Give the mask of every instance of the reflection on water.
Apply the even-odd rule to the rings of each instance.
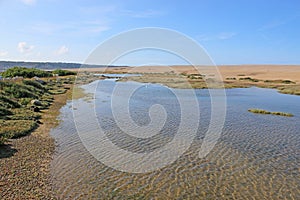
[[[274,90],[254,88],[227,90],[227,113],[225,125],[222,135],[214,149],[203,159],[198,158],[198,152],[205,134],[208,128],[210,117],[210,98],[207,90],[196,90],[201,114],[197,136],[188,151],[175,162],[157,171],[141,174],[135,174],[118,171],[110,168],[99,162],[88,153],[77,135],[73,118],[71,102],[62,108],[61,115],[62,123],[51,133],[58,143],[54,159],[52,163],[52,172],[54,188],[59,198],[100,199],[236,199],[300,199],[300,193],[300,162],[300,109],[299,105],[300,97],[280,94]],[[175,95],[167,88],[159,85],[151,84],[142,85],[132,96],[129,102],[130,113],[133,120],[139,125],[148,125],[150,121],[148,109],[153,105],[160,104],[166,109],[167,118],[160,135],[154,137],[150,140],[141,140],[124,134],[118,127],[115,122],[110,109],[112,89],[116,83],[111,80],[105,80],[100,82],[95,95],[96,109],[98,120],[110,139],[119,146],[130,151],[140,152],[151,151],[170,141],[177,130],[180,117],[180,108]],[[278,116],[256,115],[247,111],[250,108],[256,108],[293,113],[295,117],[290,118]],[[134,83],[128,82],[119,84],[129,85]],[[84,100],[75,100],[79,102]]]

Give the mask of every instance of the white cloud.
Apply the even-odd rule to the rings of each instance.
[[[26,54],[31,52],[34,48],[34,46],[32,45],[27,45],[27,43],[25,42],[19,42],[18,45],[18,47],[17,47],[21,54],[22,53],[26,53]]]
[[[64,45],[62,46],[56,51],[55,52],[56,55],[63,55],[68,53],[69,51],[69,49]]]
[[[36,2],[36,0],[21,0],[24,4],[29,5],[34,5]]]
[[[8,55],[8,52],[6,51],[0,51],[0,57],[4,57],[4,56]]]

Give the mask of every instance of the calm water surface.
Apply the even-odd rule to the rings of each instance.
[[[190,148],[175,162],[159,170],[153,172],[138,174],[117,171],[106,166],[92,157],[82,144],[76,131],[73,115],[72,101],[62,108],[60,117],[62,121],[51,133],[57,144],[56,152],[52,164],[52,173],[54,188],[60,199],[300,199],[300,96],[296,96],[280,94],[275,90],[255,88],[242,89],[226,89],[227,101],[227,112],[226,119],[222,134],[213,150],[205,158],[199,159],[198,152],[208,127],[210,118],[210,98],[208,90],[196,90],[201,115],[197,135]],[[124,149],[138,153],[150,151],[160,147],[171,140],[178,129],[180,118],[180,109],[178,100],[174,94],[169,88],[156,84],[143,84],[131,82],[122,83],[111,80],[104,80],[99,82],[94,98],[96,105],[95,109],[98,117],[98,122],[112,142]],[[152,105],[159,104],[165,108],[167,115],[166,122],[163,127],[160,135],[149,140],[141,140],[124,134],[117,125],[110,108],[112,92],[115,84],[122,84],[126,92],[126,87],[130,88],[134,84],[138,84],[139,88],[131,97],[129,101],[130,115],[135,123],[141,126],[150,124],[149,109]],[[296,116],[290,118],[286,117],[254,114],[246,111],[250,108],[255,108],[292,113]],[[73,100],[78,103],[91,101],[91,99]],[[184,93],[184,89],[179,91]]]

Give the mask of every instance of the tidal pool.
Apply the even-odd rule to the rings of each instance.
[[[89,99],[81,99],[68,102],[61,110],[61,122],[59,126],[51,131],[51,135],[55,138],[57,146],[52,165],[52,175],[54,190],[59,198],[66,199],[255,199],[300,199],[300,105],[300,96],[280,94],[276,90],[256,88],[226,89],[227,109],[225,124],[218,142],[206,157],[199,158],[199,150],[209,126],[211,114],[211,99],[207,89],[195,90],[200,113],[199,127],[196,135],[189,149],[174,162],[160,169],[145,173],[132,173],[116,170],[100,162],[89,153],[83,144],[76,130],[73,111],[77,109],[75,105],[85,104],[93,106],[94,114],[83,113],[81,117],[97,116],[97,120],[100,126],[112,143],[125,150],[136,153],[150,152],[160,148],[172,140],[178,130],[181,118],[181,112],[180,103],[174,92],[187,92],[181,89],[171,89],[158,84],[144,84],[132,82],[117,82],[111,79],[92,83],[98,85],[92,91],[95,95]],[[113,93],[116,84],[121,84],[124,94],[127,88],[138,87],[127,102],[131,119],[137,126],[146,126],[152,123],[148,110],[154,105],[159,105],[164,108],[166,117],[159,135],[141,139],[133,136],[128,136],[119,126],[112,110],[112,98],[122,98],[121,92],[119,97]],[[256,115],[247,111],[250,108],[255,108],[292,113],[294,117],[289,118],[280,116]],[[109,152],[103,152],[107,158],[115,159]],[[128,131],[133,124],[128,124]],[[190,96],[184,96],[187,100]],[[86,86],[87,91],[90,86]]]

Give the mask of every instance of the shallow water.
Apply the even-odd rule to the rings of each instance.
[[[93,74],[96,76],[103,76],[111,78],[117,78],[128,77],[137,76],[141,76],[141,74],[109,74],[103,73],[105,74],[101,73],[103,74]]]
[[[82,143],[75,127],[73,112],[77,106],[82,104],[93,106],[92,102],[95,101],[95,113],[100,126],[112,143],[127,151],[138,153],[150,152],[160,148],[171,141],[178,130],[181,115],[179,102],[173,90],[157,84],[142,84],[131,82],[117,83],[113,80],[104,80],[99,82],[94,97],[87,99],[74,100],[76,107],[70,102],[61,109],[61,124],[51,132],[57,143],[56,151],[52,165],[52,173],[54,188],[59,198],[68,199],[192,199],[300,199],[300,105],[299,107],[300,97],[296,96],[280,94],[275,90],[255,88],[233,89],[226,89],[227,101],[227,112],[225,124],[220,138],[210,153],[204,158],[199,158],[199,150],[209,125],[211,114],[211,101],[208,90],[195,90],[200,110],[200,119],[196,137],[188,150],[174,162],[158,170],[146,173],[131,173],[119,171],[106,166],[94,158],[87,150]],[[139,126],[146,126],[152,123],[148,112],[151,106],[158,104],[164,107],[167,116],[159,134],[148,138],[138,138],[125,134],[116,122],[111,108],[112,94],[115,84],[121,84],[124,95],[132,86],[138,88],[128,101],[131,119]],[[259,115],[248,112],[248,108],[258,108],[273,111],[289,112],[295,115],[291,118],[279,116]],[[122,99],[122,93],[115,93],[112,97]],[[110,159],[110,151],[102,153]],[[185,93],[185,90],[175,89],[180,93]],[[92,115],[83,113],[83,117]],[[187,100],[190,96],[184,96]]]

